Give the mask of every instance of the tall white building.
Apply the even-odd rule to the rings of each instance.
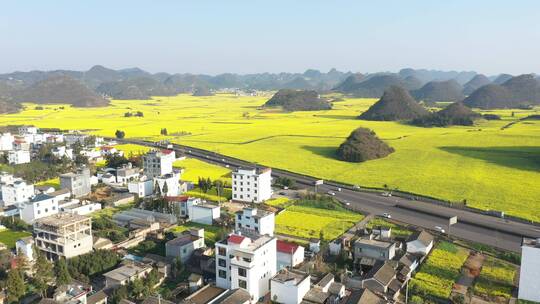
[[[149,152],[143,156],[143,165],[144,173],[148,178],[152,178],[174,172],[173,171],[173,164],[175,160],[175,152],[172,150],[155,150]]]
[[[246,290],[250,295],[252,301],[255,301],[269,292],[270,288],[270,280],[276,272],[276,238],[266,235],[255,235],[249,237],[245,235],[235,234],[230,234],[228,238],[215,244],[216,250],[216,285],[221,288],[232,289],[240,288]]]
[[[91,217],[68,213],[60,213],[54,215],[39,219],[33,224],[34,238],[37,248],[45,253],[47,258],[51,260],[56,260],[60,257],[70,258],[87,253],[92,251],[93,242],[91,224]]]
[[[58,201],[55,197],[50,195],[44,194],[38,194],[29,201],[24,203],[19,203],[20,217],[25,223],[31,224],[35,221],[42,218],[59,213]]]
[[[252,233],[264,235],[265,234],[272,236],[274,235],[275,219],[274,213],[256,208],[244,208],[243,210],[236,212],[235,225],[235,230],[240,231],[251,231]]]
[[[177,170],[173,170],[172,172],[162,175],[154,177],[154,187],[158,184],[160,191],[161,195],[166,196],[176,196],[180,194],[180,172]],[[167,187],[164,186],[167,185]]]
[[[232,175],[232,198],[237,201],[261,203],[268,199],[272,196],[272,191],[271,184],[272,186],[271,168],[259,169],[261,168],[253,169],[246,169],[238,168]]]
[[[34,194],[34,184],[27,184],[24,180],[17,178],[13,178],[9,179],[6,175],[7,181],[6,183],[2,183],[1,187],[2,199],[4,207],[20,203],[28,202]]]
[[[530,239],[524,238],[522,244],[522,253],[520,273],[520,278],[518,296],[519,299],[535,302],[540,302],[540,287],[538,277],[540,274],[540,239]]]
[[[20,164],[29,163],[31,159],[30,156],[30,151],[26,150],[12,150],[8,151],[8,163],[12,165]]]

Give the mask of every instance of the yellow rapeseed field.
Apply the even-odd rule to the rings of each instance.
[[[60,105],[47,105],[44,110],[35,110],[32,104],[19,114],[0,115],[0,125],[17,124],[32,124],[42,127],[83,130],[93,134],[113,137],[116,130],[124,130],[127,138],[162,139],[206,149],[273,167],[286,169],[323,178],[371,187],[390,187],[456,202],[466,200],[468,205],[483,209],[497,209],[540,222],[540,121],[529,120],[517,123],[506,129],[500,129],[505,125],[527,115],[538,113],[538,110],[503,110],[491,112],[503,116],[501,121],[482,121],[473,127],[427,128],[416,127],[396,122],[372,122],[355,119],[373,103],[375,99],[348,99],[334,103],[334,109],[326,111],[285,113],[279,111],[259,108],[269,97],[237,97],[229,94],[206,97],[181,95],[173,97],[155,97],[151,100],[131,100],[113,101],[111,106],[104,108],[70,108],[60,109]],[[337,160],[334,155],[337,146],[358,126],[372,129],[397,151],[386,158],[362,163],[350,163]],[[142,111],[145,117],[123,117],[126,111]],[[167,128],[168,136],[159,135],[162,128]]]

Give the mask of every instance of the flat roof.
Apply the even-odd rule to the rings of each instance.
[[[40,225],[44,225],[54,227],[60,227],[71,224],[83,221],[92,219],[88,216],[62,212],[57,214],[42,218],[35,221]]]
[[[354,243],[362,244],[374,247],[383,248],[388,248],[395,244],[394,243],[370,239],[359,239]]]
[[[294,284],[297,285],[309,277],[309,274],[304,272],[292,269],[291,270],[287,269],[283,269],[279,271],[278,271],[271,280],[274,281],[278,282],[283,283],[290,281],[294,281]]]

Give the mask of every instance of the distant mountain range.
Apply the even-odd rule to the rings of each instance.
[[[471,72],[404,69],[396,73],[357,74],[332,70],[325,72],[311,69],[301,73],[265,73],[241,75],[229,73],[213,76],[201,74],[188,74],[150,73],[138,68],[116,70],[97,65],[86,71],[73,71],[67,70],[16,72],[0,75],[0,100],[4,103],[18,103],[8,110],[17,110],[19,102],[52,103],[67,103],[79,107],[107,106],[109,98],[120,99],[148,99],[152,96],[172,96],[180,93],[207,92],[228,88],[234,88],[248,90],[278,90],[282,89],[303,90],[311,90],[321,93],[333,91],[359,97],[380,98],[390,86],[400,86],[411,92],[417,99],[427,101],[460,101],[466,96],[465,104],[472,106],[479,104],[485,107],[507,107],[525,103],[540,104],[535,88],[539,81],[530,75],[527,86],[523,81],[507,82],[516,78],[506,74],[488,77]],[[502,100],[510,95],[509,103]]]

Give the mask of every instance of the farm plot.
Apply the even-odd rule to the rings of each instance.
[[[314,207],[302,206],[290,206],[276,217],[276,232],[279,233],[305,238],[319,238],[321,231],[325,241],[333,240],[363,218],[363,215],[347,211],[331,210]]]
[[[499,298],[506,300],[510,299],[514,286],[514,282],[517,271],[516,266],[506,262],[491,257],[487,257],[483,265],[480,275],[477,279],[474,286],[474,294],[491,301],[495,301]]]
[[[451,293],[454,284],[460,275],[460,269],[467,258],[469,253],[466,249],[447,242],[440,242],[432,252],[428,258],[421,267],[419,271],[411,281],[410,286],[412,294],[425,298],[436,299],[448,299]]]
[[[16,231],[8,229],[3,229],[5,230],[0,231],[0,242],[4,244],[9,248],[11,249],[15,247],[15,242],[19,239],[30,235],[32,234],[24,231]]]

